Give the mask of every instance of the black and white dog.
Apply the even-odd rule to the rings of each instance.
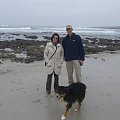
[[[66,109],[64,113],[61,118],[61,120],[67,119],[66,118],[71,108],[73,103],[76,102],[78,102],[78,105],[76,109],[74,110],[76,111],[80,111],[80,107],[83,100],[85,98],[86,86],[85,84],[77,82],[78,83],[74,83],[68,86],[58,86],[57,98],[59,99],[63,99],[63,102],[64,100],[67,104],[66,105]]]

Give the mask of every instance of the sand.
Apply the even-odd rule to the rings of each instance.
[[[57,99],[53,90],[53,83],[52,86],[52,91],[51,95],[47,95],[45,90],[46,76],[46,69],[44,65],[44,61],[37,61],[33,63],[28,64],[11,62],[10,60],[5,60],[0,66],[0,120],[60,120],[61,116],[64,111],[65,107],[64,103]],[[82,73],[83,81],[87,86],[86,97],[82,105],[80,112],[74,112],[75,104],[73,106],[71,110],[70,114],[67,119],[72,120],[120,120],[120,102],[119,104],[120,98],[120,51],[117,51],[115,55],[107,52],[101,53],[102,54],[87,55],[84,64],[82,67]],[[60,85],[68,85],[66,68],[65,67],[65,61],[62,68],[62,72],[60,76]]]

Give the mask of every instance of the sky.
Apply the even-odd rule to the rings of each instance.
[[[14,25],[33,26],[65,26],[68,24],[70,24],[76,27],[86,27],[115,26],[120,26],[120,0],[0,0],[0,25]]]

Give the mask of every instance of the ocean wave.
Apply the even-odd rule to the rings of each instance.
[[[0,27],[0,30],[31,30],[31,27]]]
[[[66,29],[65,27],[49,26],[15,26],[1,25],[0,28],[0,32],[23,32],[28,33],[26,32],[31,33],[49,33],[53,32],[62,33],[60,34],[66,33]],[[73,28],[73,32],[75,32],[81,34],[93,34],[108,35],[112,35],[110,34],[115,35],[120,35],[120,31],[117,29],[118,30],[114,29],[104,28],[95,27],[97,28],[93,27],[94,28],[90,27],[75,27]]]

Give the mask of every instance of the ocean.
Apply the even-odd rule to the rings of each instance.
[[[34,34],[39,36],[38,39],[41,36],[46,35],[50,35],[54,33],[55,32],[59,33],[62,36],[64,36],[66,33],[65,27],[48,26],[15,26],[1,25],[0,28],[0,40],[6,40],[7,38],[5,37],[6,35],[9,36],[9,35],[14,33],[18,33],[22,35],[23,34],[27,34],[31,35],[30,34],[34,35]],[[116,27],[111,28],[113,27],[85,27],[87,28],[81,27],[75,27],[73,31],[74,32],[82,36],[83,38],[88,37],[96,37],[100,38],[115,39],[120,40],[120,28],[118,27],[114,28]],[[7,37],[10,38],[14,38],[14,36],[11,37]],[[4,38],[3,35],[3,33],[4,34]]]

